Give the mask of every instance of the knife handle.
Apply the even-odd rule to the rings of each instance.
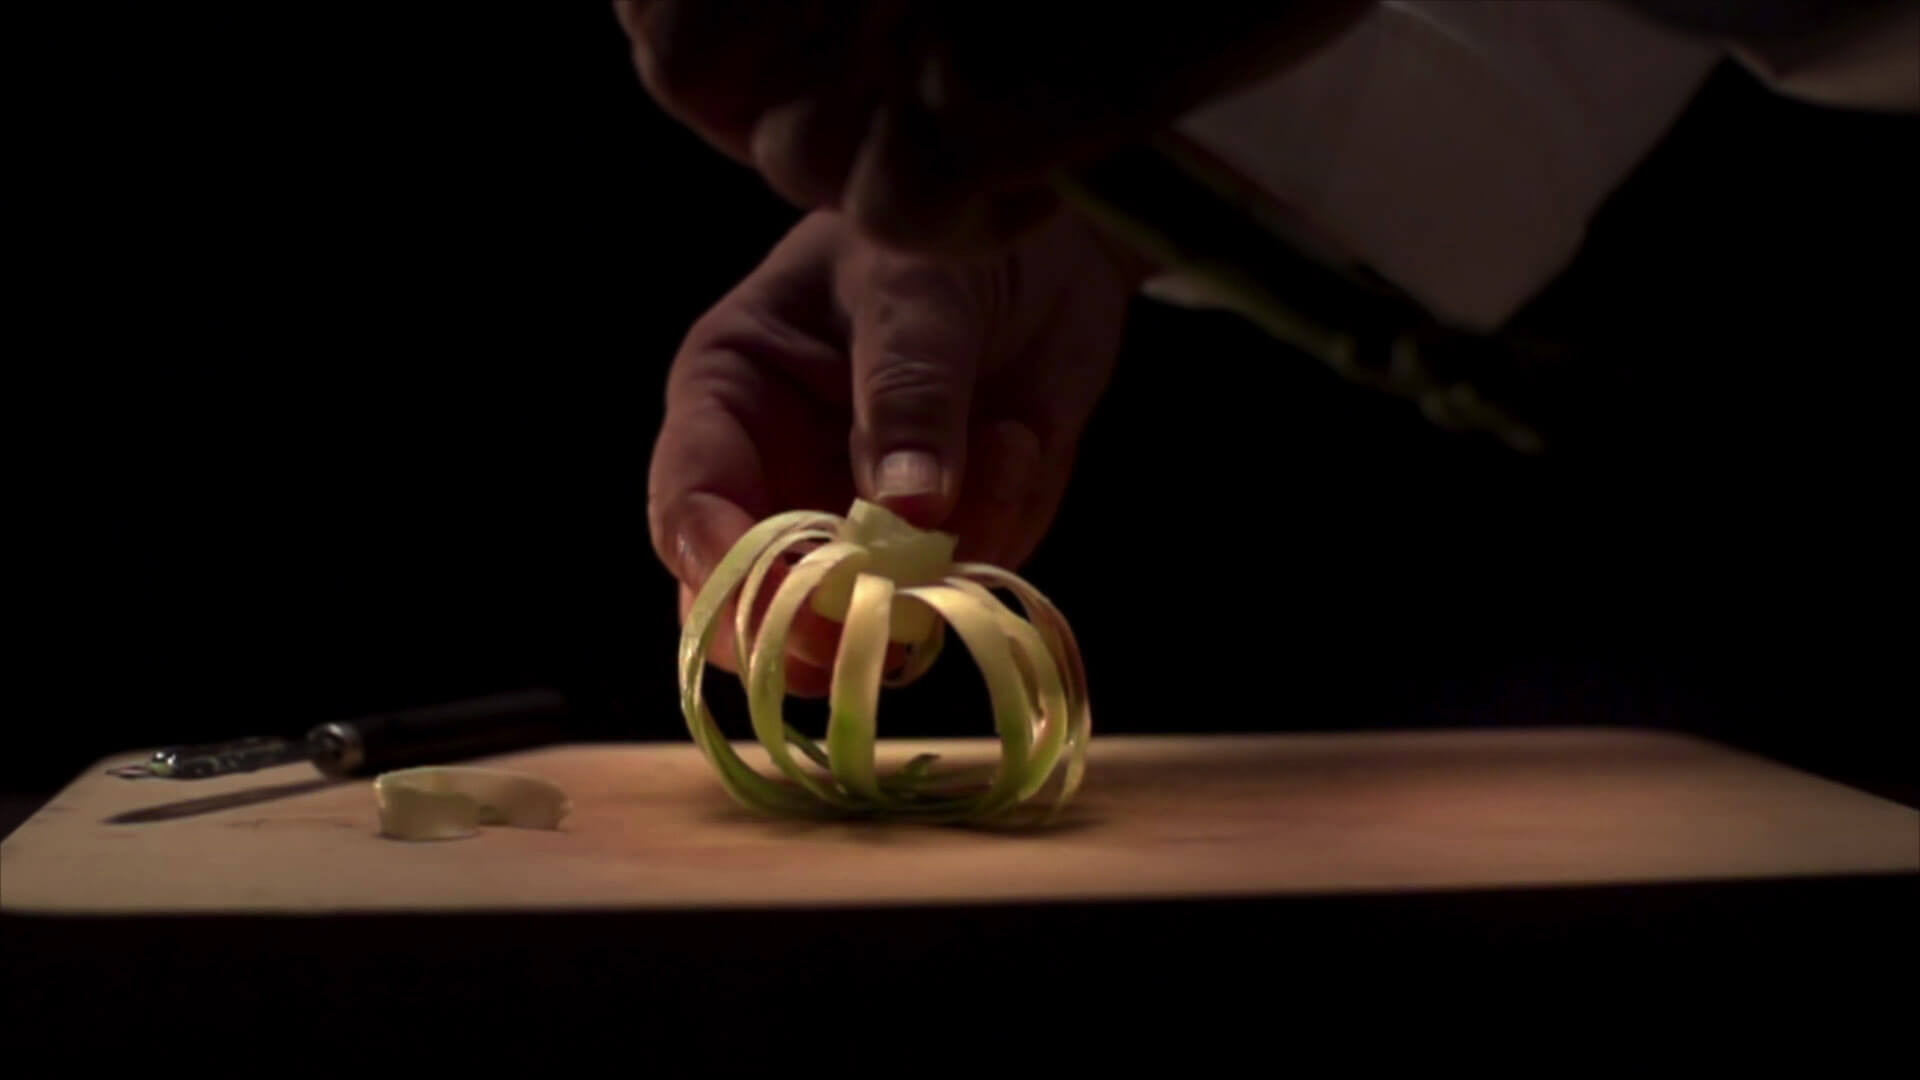
[[[337,778],[370,775],[399,768],[459,760],[537,746],[563,739],[570,712],[566,696],[554,690],[540,689],[470,699],[321,725],[306,736],[314,748],[313,763],[323,774]]]

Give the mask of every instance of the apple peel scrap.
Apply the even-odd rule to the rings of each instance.
[[[459,839],[475,835],[481,826],[498,825],[531,829],[556,829],[572,807],[562,789],[544,779],[512,771],[474,767],[431,766],[399,770],[379,775],[373,785],[382,834],[393,839],[416,841]]]

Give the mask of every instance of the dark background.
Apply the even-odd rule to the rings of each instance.
[[[686,326],[756,261],[796,214],[651,107],[605,4],[115,6],[90,9],[72,57],[47,75],[30,110],[50,148],[24,168],[47,186],[23,213],[54,242],[35,270],[51,332],[27,349],[61,388],[15,399],[49,429],[28,447],[26,471],[53,490],[53,557],[21,571],[57,601],[28,631],[48,653],[27,675],[47,691],[11,717],[4,786],[25,796],[52,791],[101,754],[160,743],[299,729],[323,719],[550,682],[618,694],[628,713],[592,734],[684,739],[673,680],[674,594],[644,531],[645,470],[667,364]],[[1410,408],[1349,386],[1228,318],[1139,305],[1119,374],[1092,429],[1060,524],[1026,572],[1075,621],[1090,663],[1097,731],[1307,730],[1446,725],[1644,724],[1698,731],[1912,802],[1909,541],[1895,523],[1912,492],[1903,466],[1920,186],[1912,121],[1840,114],[1775,99],[1729,66],[1596,224],[1588,252],[1521,320],[1536,330],[1661,377],[1664,397],[1571,458],[1529,462],[1430,427]],[[962,661],[884,706],[884,731],[988,734],[978,687]]]

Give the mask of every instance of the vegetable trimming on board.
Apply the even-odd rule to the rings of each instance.
[[[428,766],[387,772],[377,777],[373,786],[382,834],[393,839],[416,841],[457,839],[473,836],[483,824],[535,829],[556,829],[572,807],[565,793],[549,781],[520,772],[473,766]]]

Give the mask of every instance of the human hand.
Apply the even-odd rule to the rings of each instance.
[[[804,218],[751,274],[696,323],[672,364],[664,423],[655,444],[649,475],[649,525],[657,555],[680,582],[681,620],[710,571],[752,524],[777,512],[810,508],[843,515],[856,496],[879,503],[918,526],[956,534],[958,559],[1018,568],[1050,527],[1069,480],[1078,440],[1110,378],[1127,305],[1147,267],[1101,241],[1089,226],[1065,214],[993,259],[947,260],[899,253],[868,242],[838,213],[817,212]],[[786,677],[792,693],[825,695],[839,627],[804,609],[790,643]],[[728,635],[720,634],[709,662],[739,672]]]
[[[1053,215],[1048,173],[1159,129],[1198,104],[1301,60],[1350,25],[1369,6],[1362,0],[1304,0],[1275,4],[1190,0],[1173,13],[1154,6],[1013,4],[1003,0],[936,3],[926,0],[615,0],[641,79],[662,107],[722,151],[757,169],[774,189],[802,208],[837,208],[865,235],[903,249],[955,253],[996,249]]]

